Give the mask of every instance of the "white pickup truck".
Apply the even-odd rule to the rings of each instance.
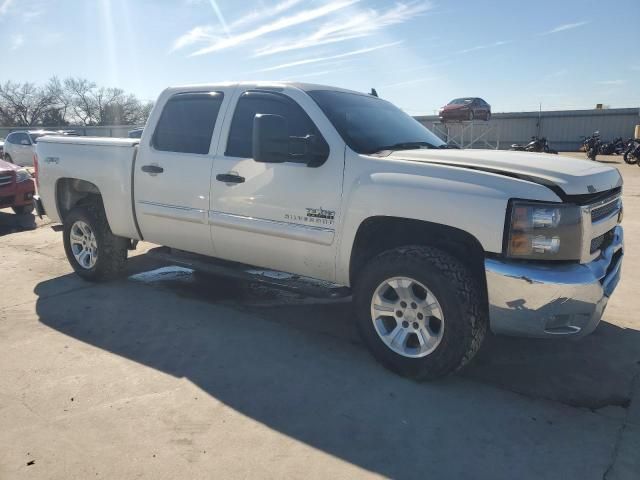
[[[542,337],[580,336],[591,332],[599,322],[608,299],[619,281],[623,250],[621,177],[617,169],[584,160],[521,152],[449,149],[438,137],[390,103],[371,95],[325,86],[297,83],[229,83],[170,88],[161,93],[140,140],[47,136],[37,144],[38,211],[63,224],[64,247],[74,271],[87,280],[111,279],[124,269],[128,251],[140,239],[228,265],[258,266],[348,286],[353,296],[356,322],[366,345],[385,366],[412,378],[435,378],[457,370],[475,356],[489,327],[494,333]]]

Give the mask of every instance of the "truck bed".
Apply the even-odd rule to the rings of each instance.
[[[88,137],[45,136],[39,139],[36,149],[38,160],[39,193],[47,214],[53,221],[61,222],[61,215],[56,205],[57,186],[63,181],[73,181],[79,179],[93,185],[102,195],[106,214],[113,233],[128,238],[139,238],[132,208],[132,175],[139,139]]]

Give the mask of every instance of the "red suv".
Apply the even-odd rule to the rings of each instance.
[[[6,208],[11,207],[16,214],[27,214],[32,212],[34,208],[32,202],[32,198],[35,192],[35,183],[30,173],[25,169],[19,166],[0,160],[0,208]]]
[[[446,105],[440,109],[439,113],[440,121],[445,122],[451,120],[484,120],[488,121],[491,116],[491,108],[489,104],[481,98],[473,97],[467,97],[463,98],[458,98],[451,101]]]

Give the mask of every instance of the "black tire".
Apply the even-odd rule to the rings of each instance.
[[[13,161],[10,155],[9,154],[5,154],[4,156],[4,160],[9,163],[13,163]]]
[[[34,205],[25,205],[23,206],[16,206],[12,207],[12,209],[16,215],[24,215],[33,213],[34,209]]]
[[[633,164],[638,163],[638,159],[634,156],[630,150],[628,150],[624,152],[623,160],[624,158],[625,163],[629,164]]]
[[[483,305],[480,287],[467,268],[457,259],[439,249],[423,246],[406,246],[384,252],[369,262],[358,275],[354,290],[354,301],[358,329],[366,346],[378,361],[391,370],[403,376],[418,380],[430,380],[445,376],[458,370],[470,361],[480,348],[488,328],[488,314]],[[371,301],[377,289],[385,280],[403,275],[421,283],[433,293],[441,307],[444,318],[444,328],[441,341],[432,352],[421,358],[411,358],[395,352],[382,341],[374,326],[371,313]]]
[[[491,117],[491,112],[488,111],[486,114],[485,119],[487,122],[490,121]]]
[[[595,148],[590,148],[587,152],[587,158],[591,160],[596,161],[597,155],[597,149]]]
[[[64,220],[63,237],[65,251],[69,262],[77,274],[86,280],[96,282],[110,280],[119,276],[125,270],[128,250],[128,240],[124,238],[113,235],[109,226],[101,204],[93,204],[73,208],[66,216]],[[86,268],[79,263],[73,254],[70,237],[72,227],[76,221],[82,221],[90,227],[94,234],[97,246],[97,259],[92,268]]]
[[[470,110],[469,112],[468,119],[469,121],[473,121],[475,116],[473,110]]]

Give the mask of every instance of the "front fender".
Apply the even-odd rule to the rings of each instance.
[[[502,175],[455,167],[358,156],[354,154],[346,163],[343,212],[340,241],[338,247],[336,271],[336,282],[349,285],[349,265],[355,238],[361,224],[370,217],[385,216],[426,221],[456,228],[464,231],[476,238],[486,252],[498,253],[502,251],[505,217],[509,199],[518,198],[547,201],[559,201],[558,197],[544,186]]]

